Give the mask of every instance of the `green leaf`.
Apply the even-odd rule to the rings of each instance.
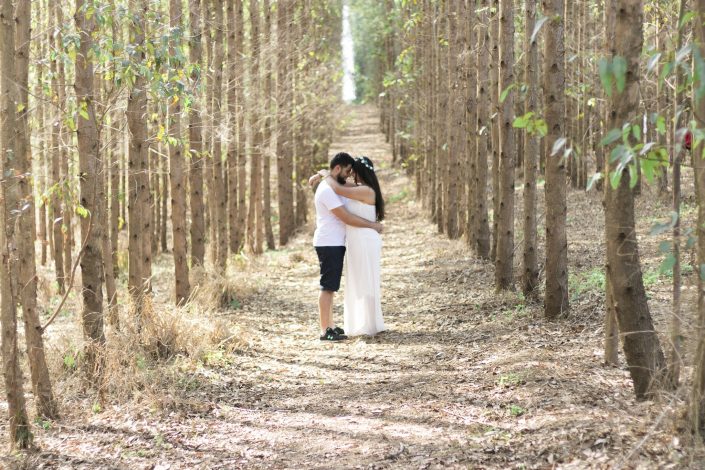
[[[641,127],[637,124],[638,125],[633,125],[631,129],[632,133],[632,134],[637,141],[641,141],[641,135],[642,137],[641,131]]]
[[[660,265],[659,270],[660,274],[664,274],[671,273],[676,262],[675,256],[671,253],[669,253]]]
[[[514,83],[510,85],[504,90],[503,90],[500,96],[500,103],[503,103],[506,99],[509,93],[512,89],[516,87],[516,84]]]
[[[544,16],[539,19],[536,23],[529,42],[530,44],[534,43],[538,34],[543,26],[549,18],[549,17]]]
[[[606,146],[616,141],[622,137],[622,131],[619,129],[614,128],[616,129],[611,129],[601,141],[601,146]]]
[[[612,70],[616,84],[617,91],[620,93],[624,92],[626,82],[627,64],[626,59],[620,56],[615,56],[612,62]]]
[[[612,189],[616,190],[618,187],[620,183],[621,179],[621,171],[615,171],[610,174],[610,182]]]
[[[672,230],[678,220],[678,215],[674,210],[671,213],[670,219],[664,222],[658,222],[653,225],[649,233],[650,236],[655,236],[660,235],[668,231]]]
[[[538,119],[535,124],[536,126],[537,133],[538,133],[540,137],[545,137],[547,134],[548,130],[547,123],[542,119]]]
[[[664,241],[662,241],[659,245],[659,251],[664,254],[670,253],[672,249],[672,241],[668,240]]]
[[[567,141],[568,140],[564,137],[559,137],[553,144],[550,156],[554,156],[566,145]]]
[[[637,165],[633,164],[628,166],[630,178],[629,185],[630,189],[633,189],[636,185],[637,184],[639,175]]]
[[[661,72],[660,77],[660,82],[664,81],[666,77],[670,74],[673,68],[673,63],[671,62],[666,62]]]
[[[602,174],[601,172],[597,172],[592,175],[588,181],[586,189],[586,191],[590,191],[595,183],[601,180],[602,178]]]
[[[599,60],[599,73],[603,89],[607,95],[611,97],[612,93],[613,79],[612,67],[612,63],[607,58],[603,58]]]
[[[658,64],[659,61],[662,55],[661,52],[657,52],[651,56],[647,64],[647,70],[648,72],[652,72]]]
[[[665,135],[666,133],[666,124],[665,119],[663,116],[659,115],[657,118],[656,123],[657,132],[661,135]]]
[[[694,11],[689,11],[684,14],[682,19],[679,25],[678,26],[679,29],[683,27],[683,26],[694,18],[696,14]]]
[[[513,122],[512,125],[514,128],[523,129],[527,127],[530,119],[534,112],[530,112],[522,116],[516,117]]]

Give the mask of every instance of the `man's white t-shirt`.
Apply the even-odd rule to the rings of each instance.
[[[346,225],[331,212],[334,209],[343,206],[346,198],[337,195],[326,181],[322,181],[319,185],[315,194],[316,224],[316,228],[313,241],[313,245],[317,247],[330,246],[345,246],[346,230]]]

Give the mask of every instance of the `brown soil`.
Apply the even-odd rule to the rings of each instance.
[[[316,308],[318,270],[309,227],[286,248],[269,253],[251,265],[246,278],[255,291],[243,300],[242,308],[222,314],[241,335],[242,346],[211,364],[181,371],[180,389],[164,389],[160,407],[137,399],[132,405],[106,405],[102,412],[67,411],[67,419],[37,433],[38,453],[7,461],[28,468],[145,468],[153,469],[242,468],[700,468],[704,452],[677,436],[684,391],[654,401],[636,402],[626,369],[602,366],[603,295],[599,287],[599,270],[604,258],[600,195],[574,191],[570,193],[569,228],[573,298],[571,318],[553,323],[542,319],[542,308],[516,293],[494,294],[492,264],[474,259],[462,241],[450,241],[439,235],[415,200],[412,187],[403,170],[391,166],[390,150],[378,130],[378,116],[372,107],[350,108],[351,121],[332,151],[344,150],[369,156],[378,166],[388,204],[383,255],[383,309],[389,332],[336,344],[319,342]],[[659,238],[643,236],[642,243],[652,305],[660,331],[665,331],[669,308],[669,279],[657,275]],[[666,205],[651,206],[655,198],[645,195],[640,200],[644,235],[654,218],[669,213]],[[690,318],[692,306],[687,301],[684,310]],[[339,297],[335,316],[342,318]]]

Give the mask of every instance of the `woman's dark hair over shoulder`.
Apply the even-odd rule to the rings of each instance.
[[[354,159],[353,169],[359,181],[373,189],[376,195],[375,202],[377,221],[381,221],[385,218],[384,201],[377,176],[374,170],[374,166],[371,160],[365,156]]]

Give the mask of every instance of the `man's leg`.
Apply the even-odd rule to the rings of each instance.
[[[320,324],[322,333],[325,333],[326,329],[333,326],[332,317],[332,311],[334,292],[327,290],[321,290],[319,294],[319,312]]]

